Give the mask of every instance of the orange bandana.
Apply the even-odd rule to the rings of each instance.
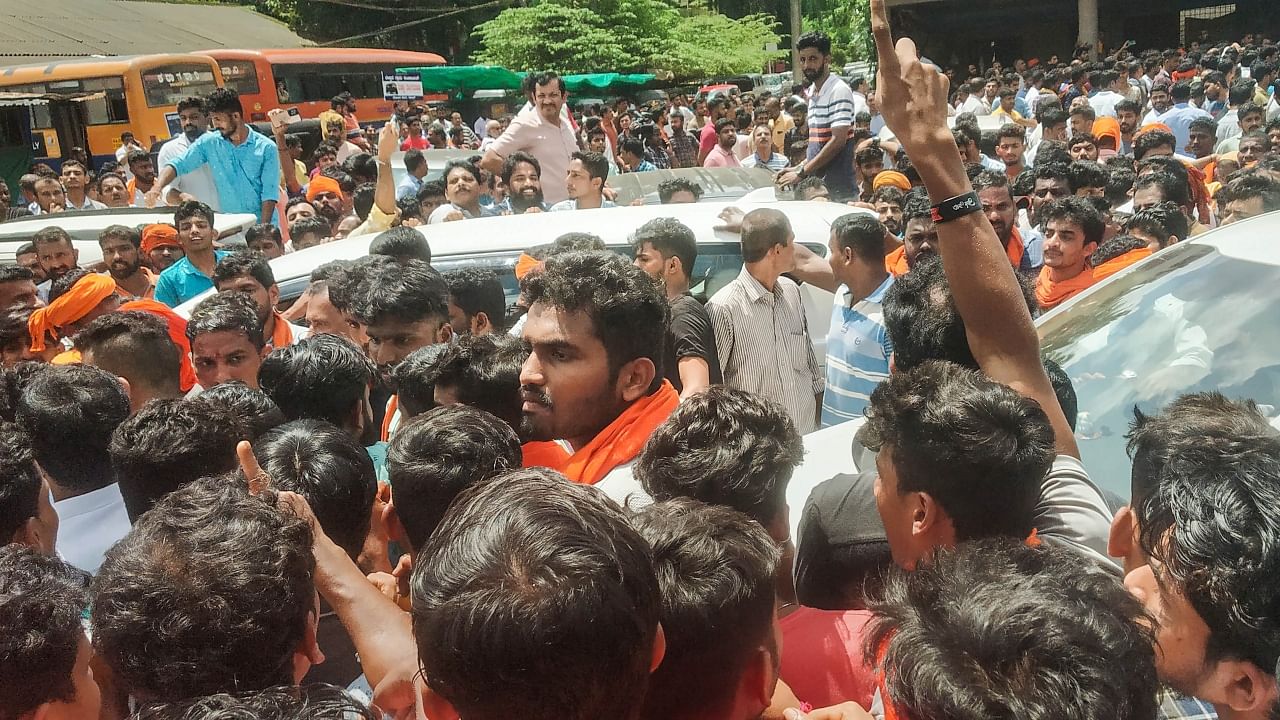
[[[1118,151],[1121,147],[1121,131],[1118,120],[1109,116],[1097,117],[1092,128],[1092,133],[1099,142],[1106,137],[1112,141],[1110,149]]]
[[[1052,309],[1066,300],[1091,286],[1095,281],[1093,274],[1088,267],[1076,276],[1066,281],[1056,282],[1050,278],[1051,269],[1046,265],[1041,271],[1036,284],[1035,293],[1040,309],[1046,311]]]
[[[177,230],[173,226],[165,224],[152,224],[143,228],[141,235],[141,249],[145,254],[163,246],[169,246],[180,247]]]
[[[197,381],[190,357],[191,349],[186,333],[187,321],[167,306],[152,299],[138,299],[121,304],[119,311],[136,311],[147,312],[161,317],[166,323],[169,336],[178,348],[180,357],[180,388],[184,393],[190,391]]]
[[[526,253],[522,253],[517,260],[514,270],[514,273],[518,281],[523,280],[524,277],[534,270],[542,267],[542,261],[536,259]]]
[[[1094,268],[1092,272],[1094,282],[1099,281],[1124,269],[1152,255],[1153,251],[1148,247],[1142,247],[1127,252],[1103,263]]]
[[[873,191],[887,185],[895,187],[905,192],[911,191],[911,183],[905,174],[897,171],[883,171],[876,175],[872,183],[872,187]]]
[[[333,193],[339,197],[343,196],[341,188],[337,181],[327,176],[321,175],[317,175],[308,185],[306,196],[308,201],[314,200],[320,193],[325,192]]]
[[[899,247],[885,257],[885,266],[886,270],[896,277],[904,275],[910,270],[905,254],[905,245]]]
[[[56,336],[56,330],[78,320],[95,308],[103,301],[115,293],[116,287],[114,280],[107,275],[97,274],[89,274],[77,281],[70,290],[46,307],[37,309],[31,314],[28,323],[32,352],[42,352],[46,347],[46,339],[52,333]]]
[[[615,468],[631,461],[635,458],[658,426],[664,423],[679,403],[679,396],[669,381],[664,381],[658,391],[633,403],[589,442],[586,446],[569,456],[564,462],[563,472],[571,481],[591,485],[597,483]]]

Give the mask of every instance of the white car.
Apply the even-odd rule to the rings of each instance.
[[[1078,396],[1076,438],[1092,481],[1113,497],[1129,498],[1131,462],[1125,450],[1125,439],[1135,406],[1151,414],[1184,393],[1218,391],[1232,399],[1253,399],[1272,425],[1280,429],[1280,321],[1280,249],[1273,240],[1280,232],[1280,211],[1214,230],[1168,248],[1091,287],[1037,320],[1043,352],[1066,371]],[[838,474],[871,469],[856,467],[853,457],[854,434],[863,421],[857,420],[807,434],[805,461],[795,472],[788,494],[794,538],[805,500],[816,485]]]
[[[609,248],[631,256],[630,236],[639,226],[656,217],[675,217],[695,231],[700,251],[693,273],[692,293],[708,298],[739,274],[742,264],[739,235],[720,229],[719,213],[732,204],[746,211],[762,207],[776,208],[788,216],[798,241],[822,257],[826,257],[831,223],[840,216],[871,211],[827,202],[781,202],[757,204],[700,202],[694,204],[656,205],[482,218],[418,227],[428,240],[432,251],[432,265],[441,272],[464,266],[481,266],[493,270],[501,278],[510,305],[520,292],[514,276],[514,266],[522,251],[551,242],[562,234],[576,231],[597,234]],[[271,264],[283,301],[295,299],[305,290],[312,269],[333,260],[352,260],[365,256],[375,235],[366,235],[324,244],[272,260]],[[802,288],[810,332],[820,363],[825,357],[825,337],[834,300],[830,292],[805,284]],[[180,305],[176,312],[186,317],[204,295]]]
[[[59,226],[71,236],[73,245],[79,252],[79,264],[86,268],[102,261],[102,253],[97,239],[101,231],[111,225],[124,225],[140,229],[147,225],[159,223],[173,223],[173,208],[114,208],[104,210],[72,211],[48,215],[31,216],[0,223],[0,264],[14,264],[16,250],[30,242],[33,235],[41,229],[52,226]],[[258,216],[247,213],[215,213],[214,226],[222,236],[219,242],[232,246],[245,246],[244,231],[258,222]]]

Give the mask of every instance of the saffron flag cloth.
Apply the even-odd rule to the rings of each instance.
[[[631,461],[635,458],[658,426],[665,422],[678,405],[680,397],[669,381],[664,380],[659,390],[634,402],[585,446],[568,457],[564,463],[563,474],[571,480],[583,484],[596,484],[615,468]]]

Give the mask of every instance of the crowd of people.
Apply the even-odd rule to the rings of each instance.
[[[875,93],[830,73],[830,39],[817,32],[798,38],[805,97],[723,97],[636,117],[616,106],[576,119],[555,73],[531,73],[521,113],[468,127],[457,114],[428,123],[411,110],[364,146],[349,103],[336,97],[315,169],[301,163],[282,123],[272,139],[247,127],[233,90],[179,105],[184,132],[156,164],[130,163],[132,203],[175,205],[173,223],[102,231],[103,273],[82,267],[69,234],[55,224],[38,231],[0,278],[0,720],[278,720],[421,719],[860,720],[1275,718],[1280,711],[1280,435],[1251,399],[1196,392],[1134,415],[1127,435],[1132,471],[1129,500],[1112,503],[1081,463],[1071,379],[1043,358],[1033,319],[1103,277],[1213,225],[1280,208],[1280,165],[1252,95],[1274,76],[1275,45],[1251,43],[1020,67],[954,83],[904,38],[894,44],[883,0],[870,3],[879,64]],[[521,296],[510,309],[499,276],[476,267],[436,271],[425,224],[502,214],[607,207],[609,173],[736,161],[741,130],[751,163],[775,171],[780,194],[860,205],[832,223],[826,259],[808,251],[777,207],[725,209],[721,221],[741,241],[742,273],[706,300],[690,294],[699,243],[678,218],[662,216],[635,229],[629,259],[586,232],[528,247],[515,267]],[[316,267],[302,299],[284,308],[269,259],[346,234],[376,234],[365,257]],[[851,452],[857,473],[800,480],[807,431],[864,418]],[[87,167],[65,162],[60,176],[36,179],[38,214],[85,207]],[[442,184],[393,182],[390,156],[401,148],[412,179],[438,139],[480,154],[448,163]],[[243,251],[221,247],[216,211],[258,214]],[[830,328],[809,328],[799,282],[834,292]],[[666,186],[662,202],[698,202],[696,184]],[[817,485],[802,507],[787,506],[795,479]],[[810,339],[827,332],[825,371]],[[988,113],[1008,119],[990,132],[975,118]],[[183,318],[172,308],[212,290]],[[1149,84],[1132,71],[1159,59]]]

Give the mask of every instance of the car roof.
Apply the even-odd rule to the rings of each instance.
[[[64,212],[48,215],[28,216],[0,223],[0,263],[14,263],[15,251],[41,229],[52,226],[60,227],[72,237],[73,246],[81,250],[81,262],[87,264],[99,261],[101,256],[97,241],[98,233],[110,225],[122,225],[134,227],[158,223],[173,223],[174,208],[115,208]],[[215,213],[214,227],[221,232],[236,229],[238,234],[257,222],[257,216],[249,213]]]

